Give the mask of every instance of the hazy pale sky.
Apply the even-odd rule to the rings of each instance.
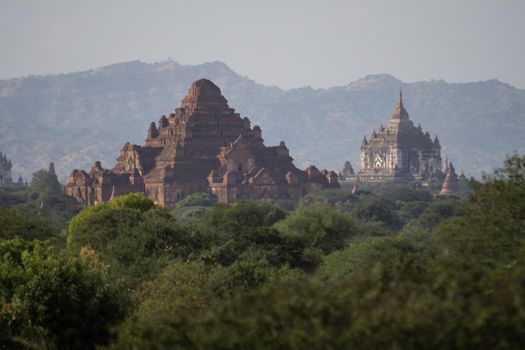
[[[496,78],[520,88],[525,88],[525,0],[428,0],[299,1],[248,0],[230,1],[168,0],[164,1],[34,0],[0,0],[0,79],[35,74],[60,73],[91,69],[110,64],[138,59],[147,62],[163,61],[170,57],[181,64],[196,64],[218,60],[223,61],[238,73],[262,83],[286,88],[303,86],[326,87],[346,84],[368,74],[389,73],[407,82],[434,79],[443,79],[450,82],[487,80]]]

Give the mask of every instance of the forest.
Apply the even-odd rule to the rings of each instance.
[[[84,208],[67,196],[55,175],[44,170],[36,172],[29,187],[22,189],[0,188],[0,349],[376,349],[521,349],[525,343],[525,156],[514,154],[505,159],[502,167],[481,178],[462,181],[463,198],[437,199],[435,186],[420,188],[406,182],[360,186],[356,192],[348,188],[310,193],[297,203],[289,201],[240,201],[230,205],[217,203],[204,192],[183,199],[173,211],[158,206],[141,194],[131,194],[115,198],[111,202]]]

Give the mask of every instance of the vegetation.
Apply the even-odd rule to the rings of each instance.
[[[213,197],[206,193],[196,193],[185,198],[177,204],[177,208],[172,213],[179,222],[187,224],[197,220],[201,218],[207,210],[212,207],[216,203]]]
[[[124,316],[127,295],[122,295],[109,284],[104,272],[104,265],[96,260],[96,254],[82,254],[76,257],[56,252],[47,244],[36,241],[30,242],[18,239],[0,241],[0,327],[3,331],[0,336],[0,345],[5,348],[30,348],[89,349],[95,345],[107,343],[109,339],[109,327]]]
[[[29,187],[17,188],[0,188],[0,237],[6,238],[9,236],[18,236],[31,239],[32,231],[37,230],[46,231],[48,236],[53,236],[56,242],[61,244],[59,236],[61,230],[65,228],[69,220],[79,212],[83,208],[71,197],[66,195],[63,187],[58,181],[56,175],[44,170],[39,170],[33,174],[33,178]],[[19,230],[11,230],[12,225],[20,226],[27,225],[33,227],[24,233]]]
[[[87,349],[183,349],[353,348],[358,349],[520,349],[525,342],[525,157],[515,155],[506,160],[505,167],[471,184],[473,193],[466,199],[436,199],[430,191],[394,184],[352,192],[346,189],[310,193],[290,211],[278,203],[241,201],[230,205],[214,203],[206,193],[189,196],[171,213],[138,193],[119,197],[108,203],[85,208],[69,220],[59,233],[53,212],[24,210],[24,206],[45,195],[61,196],[40,187],[22,193],[6,192],[1,194],[10,200],[0,211],[0,330],[0,348]]]

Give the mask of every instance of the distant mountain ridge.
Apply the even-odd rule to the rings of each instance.
[[[315,164],[338,171],[345,160],[350,160],[357,170],[359,166],[359,150],[362,138],[388,121],[395,107],[399,90],[403,89],[405,104],[412,120],[434,135],[438,134],[443,150],[459,169],[476,176],[499,166],[506,155],[514,151],[525,152],[525,91],[495,80],[467,83],[448,83],[443,80],[405,83],[388,74],[370,75],[344,86],[322,89],[303,88],[284,90],[274,86],[266,86],[239,75],[222,62],[214,62],[197,65],[181,65],[172,60],[158,63],[126,62],[81,72],[0,80],[0,150],[12,158],[14,176],[21,174],[27,178],[31,173],[53,161],[60,178],[64,179],[75,168],[89,169],[95,160],[101,160],[104,167],[112,167],[124,142],[143,144],[149,123],[177,108],[193,80],[205,77],[215,82],[229,101],[229,105],[261,127],[267,146],[284,140],[299,167]]]

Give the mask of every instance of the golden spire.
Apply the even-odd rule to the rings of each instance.
[[[402,97],[402,89],[400,89],[399,96],[398,105],[396,109],[399,112],[403,110],[404,109]]]
[[[404,107],[403,102],[403,94],[401,89],[400,88],[398,103],[394,113],[392,116],[392,119],[409,119],[409,117],[408,113]]]
[[[459,197],[459,189],[458,178],[456,174],[452,163],[449,163],[447,174],[443,183],[441,190],[438,195],[441,197]]]

